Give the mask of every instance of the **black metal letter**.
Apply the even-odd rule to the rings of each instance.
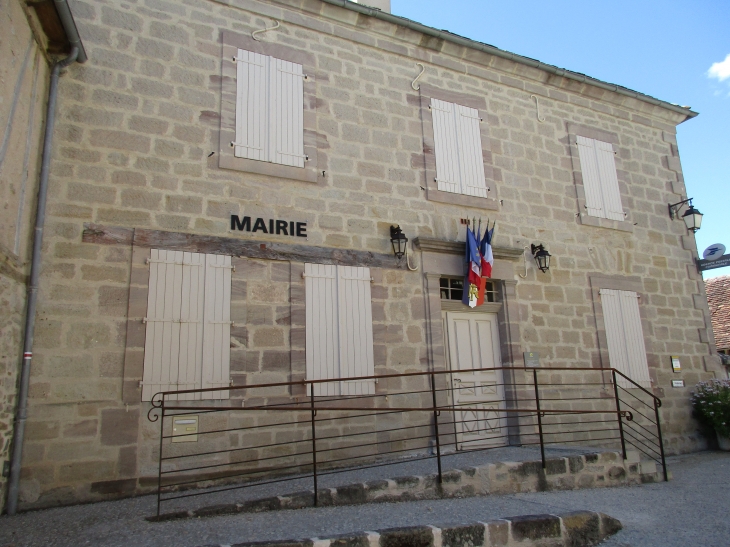
[[[250,217],[246,216],[242,220],[236,215],[231,215],[231,230],[237,230],[241,231],[245,230],[247,231],[251,231],[251,221]]]
[[[253,229],[250,231],[255,232],[259,230],[263,231],[264,233],[268,233],[265,222],[262,218],[257,218],[253,228]]]

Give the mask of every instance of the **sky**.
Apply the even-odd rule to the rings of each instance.
[[[696,235],[699,254],[711,244],[722,243],[730,250],[730,206],[728,198],[730,187],[730,0],[613,0],[609,2],[590,2],[573,0],[391,0],[391,13],[551,64],[632,89],[671,103],[690,106],[700,115],[679,125],[677,131],[679,150],[688,194],[694,205],[704,216],[702,226]],[[704,272],[705,279],[719,275],[730,275],[730,266]]]

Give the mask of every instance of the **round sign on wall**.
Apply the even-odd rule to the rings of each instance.
[[[704,251],[703,254],[703,259],[712,261],[716,260],[720,258],[724,255],[726,248],[723,244],[719,243],[708,246]]]

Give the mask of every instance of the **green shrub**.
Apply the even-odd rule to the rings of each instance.
[[[691,399],[697,418],[701,421],[712,427],[716,433],[723,437],[730,438],[730,380],[720,380],[715,379],[698,383],[692,393]]]

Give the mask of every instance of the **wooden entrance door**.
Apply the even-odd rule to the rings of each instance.
[[[498,370],[479,372],[459,372],[465,370],[479,368],[495,368],[501,366],[497,318],[496,314],[447,312],[446,319],[453,400],[454,407],[457,449],[482,448],[493,446],[502,446],[506,444],[506,429],[504,391],[502,371]],[[462,406],[469,410],[459,410]]]

